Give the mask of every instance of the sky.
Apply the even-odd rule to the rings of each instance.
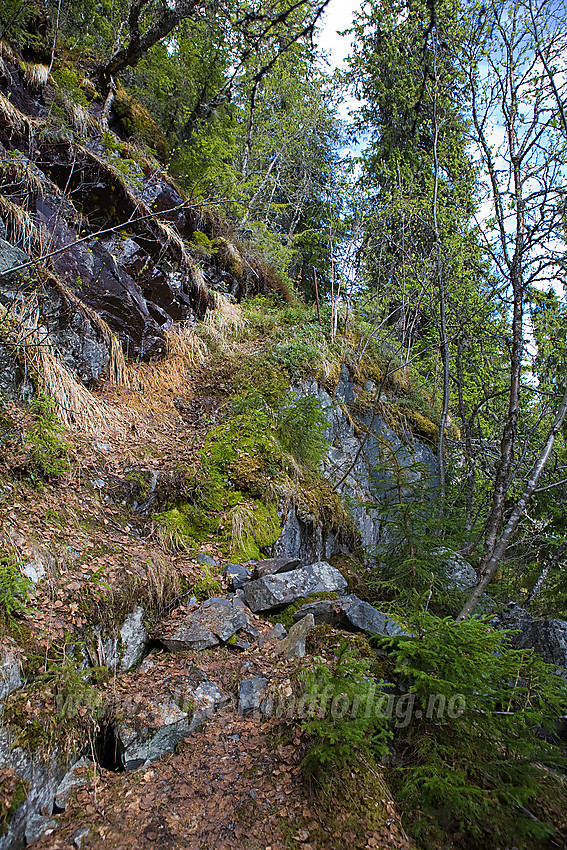
[[[353,12],[359,9],[361,5],[361,0],[332,0],[326,10],[322,28],[319,35],[319,43],[322,48],[329,52],[329,58],[333,67],[344,67],[344,61],[350,50],[351,36],[341,36],[336,32],[349,28],[352,22]]]

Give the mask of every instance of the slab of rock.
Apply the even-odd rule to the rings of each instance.
[[[12,639],[6,638],[0,646],[0,701],[23,684],[21,662],[21,653]]]
[[[211,630],[197,622],[190,620],[187,623],[181,626],[169,637],[163,637],[158,635],[158,638],[170,652],[180,652],[190,650],[201,651],[218,645],[219,641]]]
[[[298,657],[304,657],[306,649],[306,638],[309,632],[314,628],[315,624],[313,614],[309,613],[291,627],[288,635],[279,642],[274,650],[276,654],[282,654],[285,658]]]
[[[145,613],[143,607],[139,606],[128,615],[122,625],[118,636],[107,639],[104,643],[104,649],[106,664],[110,670],[124,672],[136,666],[141,659],[147,642],[148,636],[144,623]]]
[[[213,598],[207,600],[195,609],[189,610],[184,620],[172,633],[167,633],[167,626],[164,634],[155,635],[169,651],[201,650],[215,646],[220,642],[226,642],[238,631],[248,627],[248,609],[242,600],[236,596],[231,599]]]
[[[253,570],[253,579],[259,579],[265,576],[291,571],[299,567],[301,563],[300,559],[283,557],[277,558],[266,559],[255,562]]]
[[[230,588],[234,591],[241,589],[252,578],[252,567],[240,564],[236,564],[228,563],[222,571],[222,575],[226,577]]]
[[[315,600],[304,605],[293,615],[294,620],[299,621],[309,615],[313,616],[315,624],[327,623],[336,627],[351,630],[363,631],[370,634],[394,636],[408,633],[396,623],[370,604],[351,594],[340,599],[334,600]]]
[[[114,725],[114,733],[123,753],[123,763],[126,770],[135,769],[173,750],[178,742],[187,737],[219,708],[229,702],[230,698],[226,695],[212,681],[203,681],[190,693],[186,694],[180,705],[172,699],[166,702],[158,701],[151,706],[153,719],[151,723],[139,724],[135,716],[121,720]]]
[[[288,572],[266,576],[248,583],[244,590],[246,602],[253,612],[264,611],[283,606],[314,593],[330,592],[344,590],[348,584],[340,572],[325,561],[320,561],[300,569],[295,569]]]
[[[259,711],[261,706],[263,696],[268,686],[268,679],[261,677],[258,677],[241,682],[239,690],[238,713],[241,716],[248,716]]]
[[[56,790],[54,801],[56,807],[61,810],[65,809],[74,788],[79,787],[88,783],[92,777],[92,772],[93,762],[85,757],[81,757],[66,773]]]

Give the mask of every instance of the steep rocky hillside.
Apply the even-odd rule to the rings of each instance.
[[[329,310],[304,305],[252,245],[243,243],[215,206],[187,200],[155,156],[128,140],[118,112],[107,117],[95,88],[71,63],[49,69],[23,62],[4,45],[0,68],[0,391],[0,593],[0,849],[21,847],[318,848],[412,847],[386,776],[403,759],[386,732],[369,731],[373,708],[360,720],[351,702],[343,709],[339,697],[396,700],[388,718],[405,729],[407,682],[389,653],[415,637],[418,626],[393,603],[391,557],[409,542],[408,572],[416,555],[409,523],[432,523],[431,504],[438,482],[434,404],[371,326],[355,315],[341,315],[334,334]],[[424,599],[438,591],[458,605],[477,578],[471,564],[430,537]],[[561,807],[548,795],[532,817],[552,820],[563,835]],[[347,772],[328,766],[342,746],[356,754]],[[151,118],[123,94],[123,106],[152,132]],[[362,742],[372,734],[380,741],[382,759],[368,757]],[[323,699],[335,713],[327,727]],[[451,846],[465,846],[455,830]]]

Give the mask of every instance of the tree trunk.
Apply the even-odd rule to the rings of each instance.
[[[545,468],[556,438],[561,428],[567,413],[567,387],[562,400],[543,446],[532,468],[526,485],[521,497],[516,503],[502,534],[490,557],[483,566],[479,582],[472,592],[457,619],[462,620],[468,618],[476,606],[495,573],[506,552],[508,546],[531,497]]]

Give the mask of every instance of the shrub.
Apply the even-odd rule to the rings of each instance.
[[[504,641],[506,636],[479,619],[457,622],[420,612],[410,625],[415,635],[404,639],[382,639],[381,645],[389,648],[394,662],[394,678],[408,688],[412,713],[408,724],[397,732],[396,749],[403,763],[391,771],[390,784],[404,806],[414,833],[428,846],[445,839],[448,832],[459,832],[474,847],[501,847],[523,839],[546,840],[554,830],[552,825],[538,819],[526,806],[534,806],[543,783],[553,783],[552,774],[565,763],[557,747],[536,733],[537,729],[553,730],[561,715],[564,701],[564,682],[532,650],[514,650]]]

